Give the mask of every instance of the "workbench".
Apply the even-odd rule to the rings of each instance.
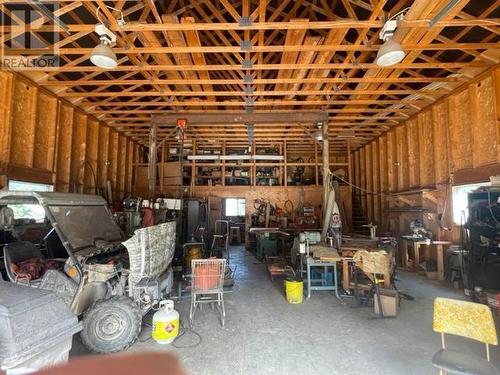
[[[420,253],[422,246],[428,246],[430,251],[434,247],[436,254],[436,258],[438,278],[441,281],[445,279],[444,260],[444,245],[451,245],[451,242],[447,241],[432,241],[428,239],[417,238],[409,236],[401,236],[401,264],[402,266],[403,270],[417,272],[420,261]],[[411,242],[414,258],[412,267],[409,266],[409,249],[408,242]]]
[[[334,248],[329,247],[322,245],[310,245],[309,251],[310,255],[304,255],[303,261],[306,267],[306,280],[307,298],[310,299],[312,290],[329,290],[334,291],[336,297],[341,301],[342,301],[338,293],[337,266],[337,262],[341,262],[345,259],[340,256]],[[317,267],[324,269],[321,278],[312,278],[312,270]],[[333,271],[331,284],[327,281],[327,275],[329,268]]]

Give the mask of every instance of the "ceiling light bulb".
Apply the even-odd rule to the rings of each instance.
[[[109,44],[105,39],[101,39],[101,43],[96,46],[92,51],[90,59],[93,64],[99,67],[106,69],[111,69],[116,68],[117,64],[117,58],[115,54]]]
[[[387,38],[381,46],[378,51],[377,56],[375,61],[378,66],[383,67],[391,66],[396,64],[402,61],[406,54],[402,49],[401,45],[397,42],[392,39],[394,38]]]

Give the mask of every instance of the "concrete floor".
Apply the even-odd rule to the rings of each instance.
[[[289,305],[284,297],[283,281],[279,278],[272,283],[263,265],[242,248],[232,248],[232,266],[237,265],[235,286],[232,293],[225,294],[226,326],[221,328],[217,311],[206,307],[195,319],[194,328],[203,338],[197,347],[186,349],[178,349],[171,346],[160,346],[151,340],[134,344],[129,351],[167,350],[176,353],[189,374],[373,374],[396,375],[438,374],[429,362],[433,354],[440,346],[440,336],[432,331],[432,301],[437,296],[464,298],[463,293],[448,287],[436,281],[429,281],[418,275],[403,272],[399,273],[398,289],[415,297],[413,301],[403,299],[399,316],[395,319],[375,319],[371,308],[351,308],[349,298],[343,306],[330,292],[313,292],[312,298],[300,305]],[[483,345],[469,340],[449,337],[448,347],[484,355]],[[190,300],[186,299],[175,305],[187,324]],[[177,345],[187,345],[197,342],[197,336],[188,333],[178,341]],[[496,347],[492,349],[492,360],[500,369],[500,350]],[[80,345],[76,343],[73,353],[82,353]],[[146,328],[141,335],[146,339],[149,332]]]

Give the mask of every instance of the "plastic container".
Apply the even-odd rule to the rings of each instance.
[[[301,280],[286,279],[285,282],[285,288],[286,298],[289,303],[294,304],[301,304],[303,300],[303,281]]]
[[[185,263],[186,269],[190,274],[191,270],[191,261],[195,259],[201,259],[202,257],[202,245],[200,244],[192,244],[192,245],[188,243],[189,244],[185,244],[186,249],[185,252]]]
[[[162,300],[159,304],[159,309],[153,316],[152,322],[153,324],[152,337],[158,344],[170,344],[177,337],[179,330],[179,313],[174,308],[174,302],[171,300]]]
[[[64,302],[51,291],[24,286],[8,282],[0,282],[0,349],[0,368],[10,374],[34,372],[39,369],[67,361],[73,335],[81,330],[82,326],[77,317],[69,309]]]

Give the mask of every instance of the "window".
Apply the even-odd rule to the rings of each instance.
[[[225,216],[245,216],[245,199],[239,198],[226,198],[225,201]]]
[[[13,210],[15,220],[16,219],[27,219],[39,223],[43,223],[45,218],[45,213],[44,208],[37,204],[16,204],[8,206]],[[11,191],[28,191],[49,192],[53,192],[53,185],[20,181],[10,180],[9,179],[8,188]]]
[[[8,189],[8,190],[13,191],[27,191],[48,192],[52,192],[53,190],[53,185],[47,184],[27,182],[21,181],[9,180]]]
[[[468,217],[468,193],[473,191],[479,187],[484,186],[490,186],[491,184],[489,181],[484,183],[471,184],[456,186],[452,187],[453,216],[454,223],[458,225],[462,224],[466,222]]]

